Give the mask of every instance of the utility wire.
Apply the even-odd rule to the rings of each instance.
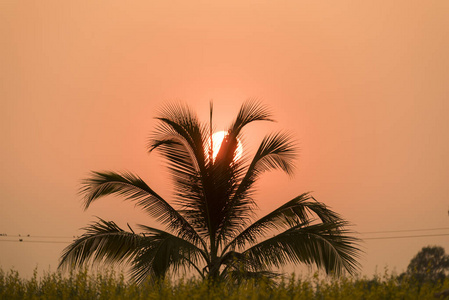
[[[0,242],[9,242],[26,243],[59,243],[68,244],[71,242],[55,241],[41,241],[25,240],[0,240]]]
[[[433,237],[445,236],[449,236],[449,232],[445,234],[437,234],[417,235],[406,235],[398,236],[378,237],[364,238],[361,240],[378,240],[395,239],[412,238]],[[0,242],[7,242],[28,243],[59,243],[68,244],[71,242],[57,241],[37,241],[24,239],[18,240],[6,240],[0,239]]]
[[[77,236],[44,236],[26,235],[2,235],[4,236],[0,236],[1,237],[11,237],[28,238],[55,238],[68,239],[68,238],[72,239],[76,237]]]
[[[383,237],[379,237],[365,238],[361,240],[372,240],[389,239],[393,239],[410,238],[428,237],[446,236],[449,236],[449,234],[431,234],[427,235],[413,235],[399,236]]]
[[[449,227],[442,227],[444,228],[439,228],[421,229],[417,229],[403,230],[399,230],[381,231],[377,231],[363,232],[358,233],[360,234],[370,234],[387,233],[392,233],[409,232],[413,232],[426,231],[443,230],[448,230],[449,228]]]
[[[355,234],[373,234],[388,233],[392,233],[413,232],[426,231],[445,230],[449,230],[449,227],[442,227],[440,228],[416,229],[395,230],[377,231],[358,232]],[[79,236],[72,235],[74,236],[59,236],[41,235],[37,236],[31,235],[12,235],[0,234],[0,238],[5,237],[9,237],[30,238],[56,238],[67,239],[71,239],[79,237]]]

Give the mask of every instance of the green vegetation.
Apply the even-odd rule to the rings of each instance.
[[[128,173],[106,172],[95,172],[83,182],[84,208],[88,208],[92,203],[105,196],[116,195],[133,202],[159,223],[162,229],[141,225],[137,227],[140,232],[133,230],[128,224],[129,230],[122,229],[114,222],[101,219],[85,228],[85,233],[66,248],[61,256],[60,267],[85,266],[91,263],[120,264],[130,264],[130,275],[137,282],[143,282],[148,278],[164,278],[165,274],[190,269],[203,279],[226,280],[238,277],[242,280],[277,276],[271,268],[291,264],[302,264],[314,265],[330,274],[355,273],[359,266],[357,259],[359,255],[358,240],[347,228],[348,223],[338,214],[322,203],[317,201],[308,193],[302,193],[261,218],[255,219],[254,211],[257,206],[253,198],[257,180],[267,171],[279,170],[291,176],[297,152],[296,144],[289,134],[282,132],[269,134],[263,138],[258,149],[252,157],[246,153],[242,158],[236,156],[236,149],[246,126],[255,122],[272,121],[271,114],[265,107],[256,102],[248,102],[243,105],[227,132],[217,153],[214,153],[213,140],[212,105],[209,123],[201,123],[193,112],[185,105],[171,105],[162,110],[158,118],[159,124],[150,138],[148,151],[158,150],[166,162],[174,183],[174,198],[170,203],[163,198],[138,176]]]
[[[427,281],[429,282],[444,281],[448,275],[449,271],[449,255],[445,254],[444,248],[440,246],[428,246],[422,248],[417,254],[410,262],[405,273],[401,274],[400,277],[407,276],[414,278],[417,281],[422,283]]]
[[[317,274],[310,277],[298,277],[294,275],[276,280],[276,284],[266,279],[242,281],[238,284],[233,284],[228,280],[214,285],[206,280],[196,279],[180,280],[175,283],[167,280],[157,281],[145,281],[139,285],[131,281],[125,281],[124,275],[110,271],[94,274],[84,269],[76,273],[72,272],[65,276],[60,273],[48,273],[39,278],[36,271],[32,279],[21,279],[18,272],[12,270],[7,272],[0,269],[0,299],[91,299],[199,299],[298,299],[396,299],[434,299],[434,294],[449,288],[449,279],[434,283],[427,282],[420,285],[410,277],[405,277],[400,280],[386,271],[382,276],[375,276],[371,279],[366,278],[344,277],[337,279],[320,279]]]

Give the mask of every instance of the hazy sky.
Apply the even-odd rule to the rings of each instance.
[[[115,221],[120,225],[153,222],[131,204],[114,198],[102,199],[84,213],[78,192],[80,182],[92,170],[128,170],[140,175],[155,190],[170,199],[170,183],[158,155],[147,155],[145,146],[149,134],[154,128],[157,109],[172,99],[186,101],[206,122],[209,102],[214,100],[216,129],[225,129],[234,118],[242,102],[249,98],[259,98],[273,110],[277,123],[251,125],[246,132],[245,151],[252,151],[264,134],[280,129],[289,130],[299,141],[301,152],[296,175],[292,180],[279,172],[267,175],[261,180],[257,199],[262,215],[305,191],[313,191],[316,198],[330,206],[355,225],[352,229],[361,232],[440,228],[449,228],[449,101],[449,1],[133,1],[0,1],[0,160],[0,232],[9,236],[0,238],[0,265],[4,270],[13,267],[28,276],[37,265],[42,269],[55,268],[62,250],[71,238],[48,238],[52,236],[70,237],[81,234],[80,228],[99,217]],[[440,245],[449,250],[448,230],[371,234],[360,234],[361,238],[412,235],[441,235],[432,237],[368,240],[364,242],[363,274],[372,274],[377,266],[381,272],[385,265],[400,272],[424,245]],[[20,244],[18,234],[32,236]]]

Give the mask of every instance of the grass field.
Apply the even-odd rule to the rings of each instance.
[[[372,278],[364,278],[343,277],[332,279],[322,279],[316,274],[305,277],[300,277],[293,275],[281,278],[274,283],[267,280],[256,281],[252,280],[237,284],[226,282],[215,284],[197,279],[181,279],[175,283],[168,280],[156,282],[147,282],[139,286],[126,281],[123,274],[118,274],[111,270],[107,270],[96,274],[83,270],[66,274],[56,273],[47,273],[39,277],[36,270],[34,276],[29,279],[22,279],[17,271],[11,270],[6,272],[0,269],[0,299],[124,299],[182,299],[186,300],[201,299],[361,299],[435,299],[433,294],[449,288],[449,278],[441,283],[427,283],[420,285],[406,278],[400,283],[396,277],[387,273],[377,275]]]

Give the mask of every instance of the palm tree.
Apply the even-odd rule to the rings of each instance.
[[[270,111],[258,102],[250,101],[244,103],[226,135],[216,156],[213,152],[212,127],[212,104],[210,124],[201,124],[197,117],[187,106],[180,104],[168,105],[160,113],[158,126],[152,135],[148,146],[149,152],[158,150],[164,157],[174,181],[174,198],[171,205],[137,176],[130,173],[94,172],[84,181],[81,192],[84,196],[85,210],[98,199],[108,195],[118,195],[132,201],[165,228],[161,229],[138,224],[141,233],[137,233],[128,225],[129,231],[121,228],[114,222],[101,219],[85,228],[85,233],[66,248],[61,257],[59,267],[81,266],[90,263],[130,263],[130,276],[138,282],[150,277],[160,277],[172,272],[189,269],[194,270],[203,278],[221,279],[232,276],[251,277],[275,275],[270,269],[290,263],[315,265],[328,273],[339,274],[345,272],[354,273],[358,268],[358,239],[350,236],[347,227],[348,223],[324,204],[316,201],[309,193],[303,193],[256,221],[253,213],[256,206],[253,199],[256,181],[263,173],[273,170],[282,170],[290,176],[295,168],[293,163],[297,153],[295,144],[290,135],[282,132],[269,134],[262,141],[254,157],[235,158],[235,151],[244,126],[256,121],[272,121]]]

